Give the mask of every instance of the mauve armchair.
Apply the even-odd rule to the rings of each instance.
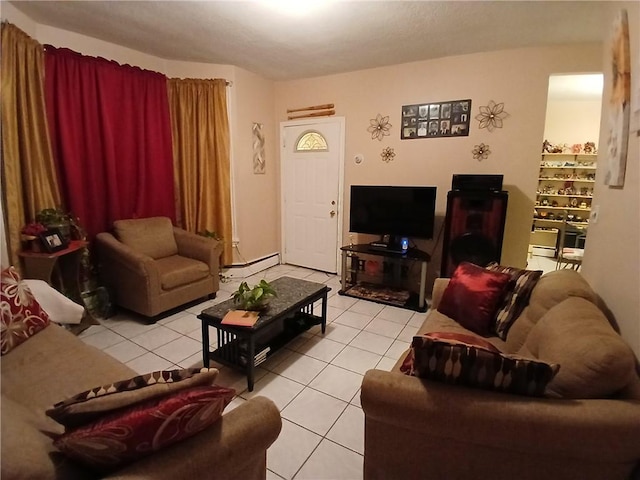
[[[101,279],[115,296],[114,301],[118,305],[148,317],[153,317],[172,309],[203,297],[214,297],[219,288],[219,265],[222,243],[215,240],[191,233],[173,226],[168,217],[150,217],[152,218],[119,220],[113,223],[113,233],[104,232],[95,236]]]

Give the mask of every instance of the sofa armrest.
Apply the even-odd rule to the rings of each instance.
[[[450,280],[449,278],[436,278],[433,287],[432,292],[431,309],[436,310],[442,298],[442,296]]]
[[[437,444],[441,454],[443,449],[459,449],[461,445],[467,445],[472,449],[478,447],[502,456],[515,452],[525,458],[532,456],[532,462],[542,462],[539,457],[579,459],[583,462],[632,466],[640,460],[640,401],[604,399],[574,400],[526,397],[445,384],[391,372],[371,370],[365,374],[361,391],[361,402],[367,424],[365,445],[371,446],[397,436],[401,438],[408,432],[425,439],[424,446],[413,444],[405,449],[407,458],[418,452],[429,452],[427,446]],[[371,438],[367,430],[370,422],[384,425],[385,439]],[[456,452],[449,452],[455,458]]]
[[[219,273],[219,259],[223,247],[222,242],[217,240],[192,233],[177,227],[173,227],[174,234],[178,249],[178,254],[182,256],[198,260],[208,265],[210,270],[210,274],[217,277]]]
[[[100,259],[101,269],[105,274],[109,282],[114,288],[121,281],[128,278],[139,286],[142,281],[146,286],[146,290],[150,292],[160,292],[161,288],[160,276],[157,267],[153,258],[135,251],[123,243],[119,241],[110,233],[106,232],[101,232],[96,237],[96,243]]]
[[[153,454],[115,472],[106,478],[113,479],[141,479],[170,480],[206,478],[227,479],[257,479],[266,477],[266,451],[279,435],[282,425],[279,411],[272,401],[264,397],[255,397],[223,415],[222,419],[204,431],[192,437]]]

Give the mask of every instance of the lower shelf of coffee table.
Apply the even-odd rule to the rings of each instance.
[[[219,363],[242,370],[247,370],[250,366],[248,349],[251,335],[255,337],[254,362],[253,366],[257,366],[303,332],[314,326],[322,323],[321,317],[302,312],[298,312],[295,316],[266,327],[257,332],[247,331],[246,335],[220,329],[217,332],[218,348],[209,354],[210,359]]]

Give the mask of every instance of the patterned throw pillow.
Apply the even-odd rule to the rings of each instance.
[[[162,397],[152,399],[121,409],[114,411],[94,422],[67,432],[55,440],[54,445],[62,452],[80,462],[104,473],[129,463],[196,434],[219,420],[223,411],[235,394],[235,390],[218,386],[202,386],[179,391]]]
[[[16,269],[12,266],[3,270],[0,275],[0,317],[1,321],[0,340],[0,354],[4,355],[49,325],[49,316],[35,299],[30,289],[21,279]]]
[[[427,337],[415,336],[411,348],[414,356],[412,369],[408,374],[441,382],[509,393],[533,396],[543,396],[547,385],[559,370],[559,365],[491,351],[486,349]]]
[[[457,267],[443,294],[442,298],[437,310],[457,322],[465,328],[481,335],[485,335],[489,333],[499,304],[502,300],[508,283],[511,279],[510,275],[504,273],[489,271],[476,265],[466,262],[462,262]]]
[[[532,291],[543,273],[541,270],[524,270],[513,267],[503,266],[496,263],[493,263],[486,267],[488,270],[508,274],[511,276],[511,281],[506,294],[498,308],[493,329],[501,339],[506,340],[508,330],[528,303]]]
[[[217,369],[196,368],[190,369],[163,371],[157,371],[106,385],[99,386],[80,393],[66,400],[57,403],[45,413],[51,418],[68,428],[77,427],[101,417],[107,412],[150,399],[166,395],[176,391],[202,385],[212,385],[218,373]]]

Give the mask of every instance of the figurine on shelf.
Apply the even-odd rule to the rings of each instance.
[[[571,148],[572,153],[575,154],[579,154],[582,150],[582,145],[580,144],[573,144]]]
[[[595,142],[586,142],[584,145],[584,153],[589,154],[593,154],[597,153]]]

